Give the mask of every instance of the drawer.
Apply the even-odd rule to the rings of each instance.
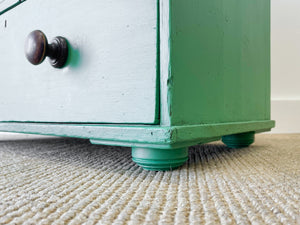
[[[158,113],[158,60],[157,40],[158,30],[157,2],[153,0],[111,0],[87,1],[77,0],[69,1],[47,0],[29,0],[0,16],[0,69],[0,121],[70,122],[89,123],[135,123],[152,124],[157,123]],[[41,64],[36,66],[29,63],[24,54],[24,44],[27,36],[31,31],[39,29],[45,33],[49,42],[56,36],[63,36],[69,41],[69,56],[66,66],[61,69],[53,68],[47,59]]]

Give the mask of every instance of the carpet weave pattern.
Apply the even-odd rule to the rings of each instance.
[[[0,136],[0,224],[179,224],[300,224],[300,135],[271,135],[257,135],[255,144],[249,148],[239,149],[229,149],[219,142],[205,145],[190,147],[189,161],[178,170],[166,172],[145,171],[131,161],[131,153],[129,148],[91,145],[87,140],[57,138],[37,139],[9,136]]]

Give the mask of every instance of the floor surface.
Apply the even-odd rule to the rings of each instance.
[[[6,135],[0,134],[0,224],[162,224],[300,224],[300,134],[282,135],[257,135],[255,144],[248,148],[240,149],[229,149],[220,142],[204,145],[191,147],[189,161],[178,170],[166,172],[152,172],[146,171],[134,164],[131,160],[131,153],[129,148],[91,145],[88,141],[77,139],[47,138],[25,135]]]

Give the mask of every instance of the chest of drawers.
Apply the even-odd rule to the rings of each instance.
[[[133,160],[146,169],[157,170],[166,170],[178,167],[186,161],[188,156],[187,147],[193,145],[220,139],[230,147],[245,147],[254,142],[254,133],[270,130],[275,124],[270,118],[270,0],[225,0],[222,5],[219,1],[181,0],[112,0],[88,1],[28,0],[0,15],[0,80],[0,130],[5,131],[74,137],[90,139],[93,144],[119,145],[132,147]],[[65,39],[67,48],[62,68],[55,68],[46,60],[40,63],[46,55],[53,60],[62,60],[60,55],[52,52],[57,35]],[[40,65],[32,65],[26,58],[24,52],[24,43],[26,53]],[[42,35],[38,38],[27,35],[35,30]]]

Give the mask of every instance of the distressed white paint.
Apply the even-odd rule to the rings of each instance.
[[[77,0],[69,1],[47,0],[31,0],[0,16],[0,80],[0,121],[26,121],[124,123],[154,123],[156,116],[156,60],[157,48],[157,2],[153,0],[117,0],[85,1]],[[24,40],[31,31],[41,29],[47,36],[49,41],[57,35],[66,37],[69,41],[73,48],[70,65],[63,69],[56,69],[50,66],[47,59],[40,65],[34,67],[26,59],[24,55]],[[7,27],[3,27],[6,19]]]
[[[161,115],[160,120],[162,125],[170,125],[170,118],[168,102],[168,83],[170,63],[170,17],[169,4],[170,4],[169,0],[161,0],[160,3],[160,94],[161,110],[160,108]]]
[[[17,0],[0,0],[0,12],[4,10],[17,3],[19,1]]]
[[[271,5],[271,67],[272,71],[271,75],[272,85],[272,102],[271,114],[272,119],[276,120],[276,127],[271,131],[275,133],[300,133],[300,90],[299,86],[300,82],[300,13],[299,15],[300,7],[300,0],[272,0]]]

